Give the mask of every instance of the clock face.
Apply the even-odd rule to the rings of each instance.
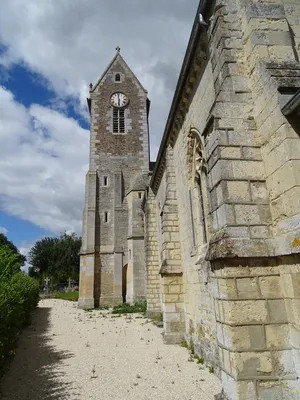
[[[126,95],[122,93],[118,92],[116,93],[114,93],[111,97],[111,102],[112,106],[117,107],[123,107],[127,105],[128,101],[128,99]]]

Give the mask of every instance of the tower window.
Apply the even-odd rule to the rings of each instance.
[[[109,219],[108,214],[108,212],[105,212],[104,215],[104,219],[105,223],[108,223],[108,217]]]
[[[104,186],[108,186],[108,178],[109,177],[105,176],[103,178],[103,184]]]
[[[116,82],[120,82],[121,80],[120,74],[116,74],[115,76],[115,80]]]
[[[142,197],[142,193],[140,192],[138,192],[139,199],[143,198]]]
[[[114,107],[113,110],[113,133],[125,133],[125,110],[123,109],[119,109]]]

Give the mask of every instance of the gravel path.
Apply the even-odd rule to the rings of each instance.
[[[179,346],[164,345],[161,334],[162,330],[137,314],[115,318],[107,311],[94,311],[88,312],[77,309],[77,305],[66,301],[49,299],[40,301],[39,308],[35,311],[32,325],[23,333],[16,351],[16,355],[1,382],[0,398],[4,400],[49,400],[60,399],[83,400],[146,400],[150,399],[165,400],[212,400],[215,394],[220,392],[220,381],[203,366],[201,370],[196,363],[188,361],[189,355],[186,349]]]

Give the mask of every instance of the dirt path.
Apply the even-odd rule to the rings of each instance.
[[[128,319],[124,316],[117,318],[105,311],[85,312],[76,308],[76,304],[60,300],[42,300],[34,315],[33,323],[22,335],[15,357],[1,382],[1,391],[0,398],[4,400],[52,400],[56,399],[87,400],[146,400],[150,399],[165,400],[212,400],[215,394],[220,392],[220,381],[205,368],[201,369],[196,363],[188,361],[189,356],[187,350],[179,346],[163,345],[161,330],[146,319],[134,317]]]

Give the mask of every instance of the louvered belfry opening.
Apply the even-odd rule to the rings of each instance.
[[[125,133],[125,113],[124,109],[113,108],[113,132],[116,133]]]

